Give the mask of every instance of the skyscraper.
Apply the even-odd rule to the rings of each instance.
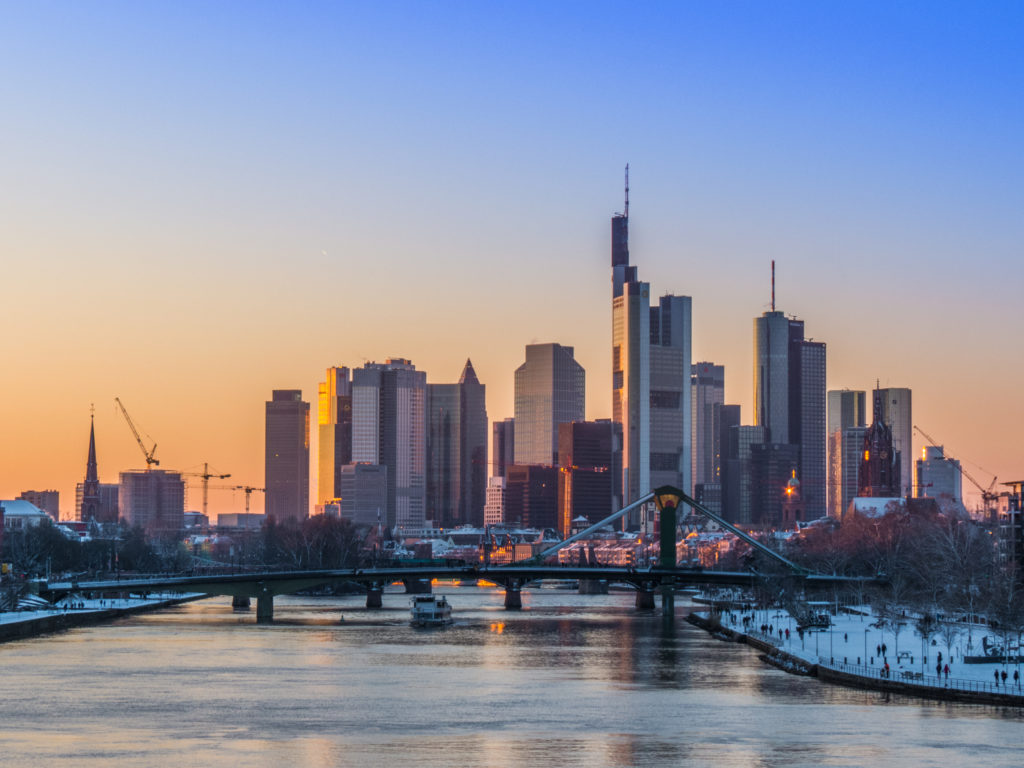
[[[486,388],[479,381],[468,358],[457,384],[428,384],[429,433],[428,442],[427,516],[437,524],[446,527],[463,524],[482,525],[486,491],[487,465],[487,417],[485,401]]]
[[[514,455],[516,465],[556,465],[558,456],[558,429],[560,424],[585,420],[585,371],[573,358],[574,348],[548,342],[526,346],[526,361],[515,371],[514,386]]]
[[[913,431],[911,390],[907,388],[890,388],[881,389],[882,419],[890,428],[892,435],[893,449],[899,453],[901,482],[898,491],[899,495],[908,496],[912,494],[913,473],[913,453],[912,449]]]
[[[865,429],[865,392],[845,389],[827,392],[828,474],[827,503],[829,516],[838,519],[842,519],[851,500],[858,494],[858,473]]]
[[[309,458],[310,414],[309,403],[302,400],[301,390],[273,390],[271,401],[267,401],[265,407],[265,486],[266,514],[280,521],[300,521],[308,518],[309,496]]]
[[[691,334],[692,322],[691,297],[667,295],[661,297],[657,306],[650,308],[649,393],[649,480],[652,489],[665,485],[671,485],[692,492]]]
[[[622,504],[628,504],[651,490],[650,463],[650,349],[650,316],[649,285],[638,280],[636,267],[629,264],[628,230],[629,216],[628,169],[627,165],[625,207],[623,213],[612,216],[612,227],[612,420],[622,427]]]
[[[318,455],[317,506],[341,497],[341,468],[351,462],[352,448],[351,426],[352,422],[350,370],[346,367],[327,368],[325,379],[318,387]]]
[[[514,452],[514,418],[507,418],[502,421],[494,421],[493,426],[492,451],[491,462],[493,477],[505,477],[507,466],[515,463]]]
[[[605,421],[564,423],[559,426],[558,529],[564,535],[569,535],[573,519],[582,515],[595,522],[613,513],[613,455],[615,444],[615,426],[611,421]]]
[[[718,365],[708,362],[698,362],[692,366],[691,382],[692,430],[692,473],[694,486],[707,484],[718,483],[720,479],[720,468],[719,457],[716,452],[714,406],[724,404],[724,366]]]
[[[773,308],[754,321],[754,376],[755,424],[766,428],[765,442],[796,445],[800,448],[798,478],[805,510],[810,520],[826,513],[826,344],[804,339],[804,322],[795,318],[789,318]]]
[[[389,528],[422,528],[425,522],[427,429],[426,416],[426,373],[417,370],[409,360],[389,357],[384,364],[368,363],[362,368],[354,370],[352,379],[353,437],[352,461],[387,466],[387,505],[385,522]]]

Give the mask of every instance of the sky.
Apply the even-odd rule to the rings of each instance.
[[[693,358],[726,365],[726,395],[752,423],[752,320],[770,306],[770,260],[777,260],[776,307],[805,321],[807,335],[828,345],[828,388],[912,387],[913,419],[982,483],[1024,478],[1021,293],[1024,286],[1024,5],[1019,3],[871,2],[737,2],[722,3],[223,2],[0,3],[0,296],[0,499],[31,489],[57,488],[64,516],[74,513],[74,485],[84,477],[90,413],[94,406],[101,481],[145,462],[113,399],[119,396],[166,468],[199,472],[204,462],[232,479],[212,483],[262,485],[264,404],[273,389],[301,388],[315,415],[316,387],[327,367],[406,356],[435,383],[455,382],[467,357],[486,386],[491,419],[512,416],[512,376],[530,342],[572,345],[587,374],[587,416],[610,416],[610,216],[623,208],[623,166],[631,164],[631,257],[655,296],[668,292],[693,296]],[[214,489],[210,511],[242,511],[244,493]],[[188,508],[201,506],[197,485]]]

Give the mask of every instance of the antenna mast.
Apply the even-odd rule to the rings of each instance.
[[[774,312],[775,310],[775,262],[774,258],[771,262],[771,311]]]
[[[628,220],[629,210],[629,165],[627,162],[625,169],[625,204],[624,215]]]

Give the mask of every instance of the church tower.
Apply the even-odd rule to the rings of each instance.
[[[83,492],[81,510],[81,521],[97,520],[100,515],[101,505],[96,454],[94,428],[94,417],[90,416],[90,434],[86,474],[83,486]]]

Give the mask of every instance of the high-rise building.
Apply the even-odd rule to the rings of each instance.
[[[341,497],[341,467],[351,463],[352,429],[350,370],[346,367],[332,367],[327,369],[324,381],[318,384],[318,454],[317,505],[323,505]]]
[[[882,412],[882,419],[890,428],[892,435],[893,449],[900,453],[900,473],[901,481],[898,495],[907,496],[912,495],[913,471],[913,452],[912,448],[913,432],[911,388],[881,388]]]
[[[426,521],[425,510],[426,505],[427,403],[426,373],[417,370],[409,360],[389,357],[384,364],[368,363],[362,368],[354,370],[352,379],[353,435],[352,460],[357,463],[379,464],[387,467],[387,505],[385,522],[388,527],[422,529]]]
[[[666,295],[661,298],[657,306],[650,308],[649,393],[649,479],[652,489],[665,485],[671,485],[690,492],[692,488],[691,334],[692,324],[691,297]]]
[[[804,322],[773,309],[754,320],[754,376],[755,424],[767,428],[766,442],[798,445],[800,452],[798,476],[802,500],[808,518],[822,517],[826,511],[826,352],[825,343],[804,340]]]
[[[851,501],[858,493],[858,475],[860,456],[865,428],[865,392],[846,389],[827,391],[827,412],[828,468],[827,497],[828,515],[836,519],[841,519]]]
[[[695,497],[703,503],[705,498],[716,498],[720,500],[718,509],[726,519],[734,522],[739,520],[739,485],[738,478],[730,475],[730,471],[734,472],[738,471],[734,427],[738,428],[741,423],[740,405],[730,404],[716,405],[712,409],[714,425],[714,448],[719,468],[717,484],[698,484],[695,488]],[[715,512],[717,508],[708,506]],[[704,485],[712,486],[705,490]]]
[[[60,519],[59,506],[59,492],[56,490],[47,490],[41,491],[29,490],[23,492],[17,496],[15,500],[20,500],[27,501],[48,514],[55,522]]]
[[[852,427],[866,427],[866,419],[865,401],[866,395],[864,391],[844,389],[842,390],[831,390],[827,392],[827,431],[829,435],[839,429],[844,429]]]
[[[859,471],[863,446],[867,428],[863,426],[849,426],[832,431],[829,436],[829,502],[828,515],[839,521],[845,516],[852,499],[859,494]]]
[[[729,444],[726,475],[727,486],[723,490],[727,513],[731,522],[749,524],[756,522],[758,517],[757,502],[757,490],[754,486],[754,475],[752,461],[754,446],[766,443],[767,428],[763,426],[736,425],[729,428]]]
[[[503,475],[496,475],[488,479],[484,512],[484,526],[499,525],[505,521],[505,508],[506,480]]]
[[[916,481],[918,497],[926,497],[944,501],[961,511],[963,503],[962,488],[962,469],[959,461],[944,456],[943,446],[925,446],[922,451],[922,458],[916,461]]]
[[[180,473],[163,470],[150,469],[124,472],[120,473],[120,485],[119,494],[120,516],[127,525],[142,527],[149,535],[171,537],[177,535],[184,527],[185,484]]]
[[[265,404],[265,505],[266,515],[280,521],[300,521],[308,518],[309,502],[309,468],[310,410],[309,403],[302,400],[301,390],[273,390],[272,399]]]
[[[649,285],[638,280],[636,267],[630,265],[628,241],[629,206],[628,201],[628,171],[627,167],[625,207],[623,213],[614,215],[611,222],[612,309],[612,420],[622,427],[622,504],[629,504],[651,490],[650,463],[650,369],[650,316]]]
[[[457,384],[427,384],[429,419],[427,497],[427,517],[442,527],[470,524],[478,527],[483,524],[487,471],[487,417],[485,401],[486,388],[478,379],[471,363],[468,359]]]
[[[387,505],[387,468],[381,465],[360,463],[344,465],[340,471],[340,516],[360,525],[372,526],[385,523],[385,513]]]
[[[551,465],[516,465],[508,467],[506,482],[505,509],[505,521],[539,529],[557,529],[558,503],[558,467]]]
[[[614,512],[613,457],[615,442],[615,429],[612,422],[606,421],[562,423],[559,428],[558,483],[558,529],[564,535],[570,535],[573,519],[583,516],[596,522]]]
[[[515,371],[514,388],[514,455],[516,464],[554,465],[557,461],[558,447],[558,429],[560,424],[585,420],[585,371],[573,358],[574,348],[560,345],[559,343],[526,345],[526,361]]]
[[[750,457],[752,508],[753,523],[772,528],[783,527],[785,520],[783,508],[787,495],[788,482],[793,478],[796,472],[799,459],[799,447],[791,444],[762,443],[750,445]]]
[[[492,477],[505,477],[507,466],[515,463],[514,452],[514,418],[507,418],[502,421],[494,421],[493,426],[492,451]]]
[[[724,366],[718,365],[708,362],[698,362],[692,366],[691,380],[692,432],[692,476],[695,489],[699,485],[718,483],[720,479],[720,459],[716,449],[715,405],[724,405]]]

